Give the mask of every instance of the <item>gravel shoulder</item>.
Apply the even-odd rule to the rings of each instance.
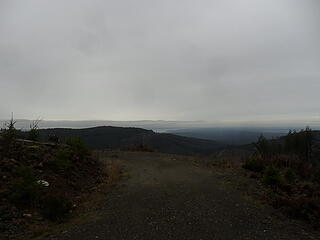
[[[194,239],[278,239],[300,239],[320,239],[319,235],[306,230],[302,225],[288,219],[278,218],[273,215],[273,211],[267,206],[253,204],[242,193],[231,186],[224,184],[221,179],[221,175],[210,169],[196,166],[190,158],[156,153],[139,153],[120,152],[112,154],[112,156],[117,158],[128,172],[129,178],[121,182],[119,187],[106,197],[105,201],[97,213],[98,217],[91,221],[74,226],[58,235],[52,236],[46,239],[68,240],[73,239],[81,240],[94,239]],[[104,159],[110,159],[111,153],[106,153]]]

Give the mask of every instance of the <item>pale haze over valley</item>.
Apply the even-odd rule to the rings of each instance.
[[[201,121],[230,125],[242,123],[293,125],[319,125],[320,81],[320,2],[316,0],[243,0],[239,1],[221,0],[172,0],[152,1],[148,0],[126,1],[77,0],[69,1],[30,0],[26,1],[0,0],[0,119],[8,119],[12,111],[16,119],[33,119],[39,116],[47,120],[113,120],[120,121],[143,120]]]

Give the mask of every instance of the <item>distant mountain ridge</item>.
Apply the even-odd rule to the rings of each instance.
[[[289,131],[285,129],[265,129],[261,128],[261,129],[229,128],[191,128],[189,129],[182,129],[169,131],[170,133],[181,136],[197,138],[212,140],[231,145],[241,145],[250,144],[257,141],[260,135],[264,135],[268,139],[277,138],[286,135]]]
[[[90,128],[100,126],[130,127],[140,128],[158,131],[163,132],[169,129],[191,128],[207,126],[209,123],[202,121],[175,121],[153,120],[148,120],[126,121],[99,120],[42,120],[39,125],[40,129],[55,128]],[[15,119],[16,123],[16,129],[29,129],[32,120],[24,119]],[[0,119],[0,127],[4,125],[8,120]]]
[[[111,149],[128,147],[129,146],[141,144],[152,148],[160,152],[169,153],[190,155],[195,154],[206,155],[214,153],[228,146],[215,141],[209,140],[185,137],[166,133],[157,133],[153,131],[140,128],[126,127],[120,127],[103,126],[99,127],[79,129],[63,128],[39,129],[41,137],[45,140],[51,135],[55,135],[61,138],[66,138],[74,136],[78,136],[84,140],[88,146],[94,149],[105,149],[109,148]]]

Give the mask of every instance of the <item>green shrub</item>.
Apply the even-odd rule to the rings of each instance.
[[[70,200],[65,197],[59,196],[47,196],[42,202],[42,212],[43,216],[52,221],[57,221],[59,222],[63,220],[69,213],[71,209],[72,205]]]
[[[27,167],[19,167],[16,173],[17,177],[13,182],[9,196],[12,202],[21,207],[31,207],[35,206],[38,202],[42,193],[43,187],[37,183],[37,180],[31,168]]]
[[[16,121],[13,120],[13,116],[10,121],[5,123],[5,129],[2,129],[1,134],[3,138],[4,143],[9,143],[14,139],[15,139],[17,135],[17,131],[15,127]]]
[[[83,159],[84,158],[89,154],[89,151],[86,145],[82,139],[78,137],[71,137],[73,138],[69,138],[66,140],[66,144],[70,147],[74,154],[75,154],[81,158]]]
[[[280,172],[279,169],[272,167],[267,167],[264,171],[262,181],[265,185],[272,186],[281,186],[283,183],[284,182]]]
[[[15,127],[16,121],[12,120],[14,119],[12,117],[10,121],[5,123],[5,128],[0,130],[1,136],[0,141],[1,139],[1,143],[2,149],[1,154],[2,156],[11,157],[11,155],[15,148],[15,139],[17,138],[18,132]]]
[[[30,125],[30,131],[28,133],[28,139],[34,141],[40,140],[39,139],[40,135],[39,131],[39,127],[40,119],[39,119],[32,121],[32,123]]]
[[[51,161],[49,165],[52,170],[57,171],[64,171],[69,169],[72,165],[72,159],[73,155],[70,149],[66,148],[61,148],[57,150],[57,151],[54,155],[54,159]]]
[[[297,177],[293,169],[291,168],[286,168],[284,171],[284,176],[285,180],[289,183],[294,183]]]
[[[264,169],[265,168],[263,163],[261,159],[257,157],[252,157],[248,159],[247,159],[243,166],[242,166],[243,168],[254,172],[258,172],[259,173],[263,171]]]
[[[38,130],[36,129],[31,129],[28,133],[28,140],[35,141],[39,140],[40,135]]]

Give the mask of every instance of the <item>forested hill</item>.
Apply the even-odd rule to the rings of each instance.
[[[141,144],[154,149],[160,152],[180,154],[195,154],[208,155],[226,147],[227,145],[214,141],[186,137],[163,133],[156,133],[152,131],[139,128],[128,128],[104,126],[102,127],[97,127],[81,129],[58,128],[50,129],[40,129],[40,134],[43,140],[47,140],[50,136],[57,136],[62,139],[74,136],[82,138],[88,146],[94,149],[117,148],[123,148]]]

